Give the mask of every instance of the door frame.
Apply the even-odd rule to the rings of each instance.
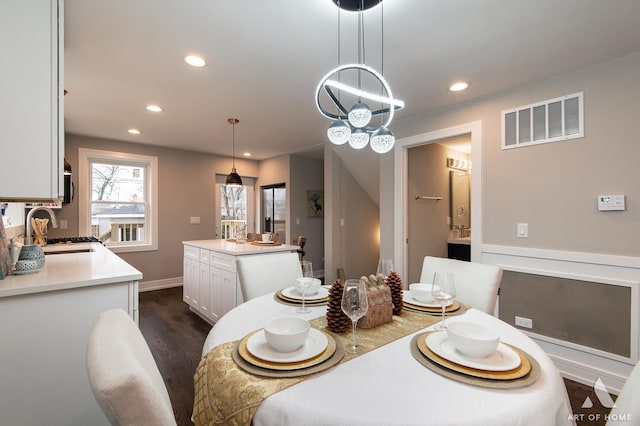
[[[469,134],[471,139],[471,158],[473,169],[471,176],[471,184],[472,188],[471,195],[471,226],[472,232],[471,261],[480,262],[482,238],[481,220],[482,208],[482,121],[468,123],[399,139],[394,150],[394,218],[394,239],[393,244],[394,262],[400,276],[405,276],[408,269],[407,240],[409,236],[408,223],[408,196],[407,192],[408,170],[408,152],[410,148],[464,135]]]

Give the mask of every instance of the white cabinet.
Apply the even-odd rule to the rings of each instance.
[[[242,300],[237,298],[237,291],[236,268],[235,257],[214,252],[210,252],[210,293],[211,307],[210,318],[215,322],[227,312],[242,302]]]
[[[54,200],[63,194],[63,169],[64,147],[62,66],[63,62],[63,0],[8,0],[0,2],[0,49],[3,59],[0,69],[0,137],[2,144],[2,158],[6,160],[0,169],[0,200]]]
[[[78,425],[106,426],[110,424],[93,396],[86,371],[86,348],[90,332],[99,314],[111,308],[122,308],[137,320],[138,298],[138,281],[125,282],[0,298],[0,339],[2,346],[0,353],[0,371],[2,378],[0,382],[0,411],[3,425],[21,426],[42,425],[61,426]]]
[[[199,249],[191,246],[184,246],[183,275],[183,301],[194,308],[199,310],[199,277],[200,273],[199,266]]]
[[[237,300],[237,286],[235,262],[235,257],[214,252],[206,249],[185,245],[184,250],[183,295],[183,301],[204,318],[211,322],[217,322],[219,318],[238,304],[242,302],[241,298]]]
[[[299,246],[285,245],[270,247],[248,244],[237,244],[220,240],[197,240],[195,241],[184,241],[183,300],[195,312],[210,323],[215,323],[226,313],[244,301],[236,271],[236,260],[238,256],[263,254],[286,251],[292,252],[297,250]]]
[[[199,262],[199,270],[198,285],[199,302],[198,311],[206,317],[211,318],[210,305],[211,307],[211,299],[210,295],[211,291],[210,276],[210,267],[208,263]]]

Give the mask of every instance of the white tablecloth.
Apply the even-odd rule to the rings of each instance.
[[[451,321],[470,321],[486,325],[500,331],[502,341],[513,345],[527,352],[539,362],[543,374],[537,382],[525,388],[505,390],[488,389],[460,383],[440,376],[418,363],[409,352],[412,334],[340,365],[323,374],[306,380],[271,396],[263,401],[253,419],[253,425],[301,426],[326,425],[367,425],[475,425],[536,425],[545,426],[574,424],[569,419],[571,409],[564,384],[557,369],[540,347],[523,333],[496,318],[471,308],[461,316],[451,317]],[[223,316],[212,329],[204,344],[203,355],[219,344],[240,339],[250,332],[262,327],[270,318],[287,315],[297,315],[294,307],[277,303],[270,294],[244,303]],[[326,306],[311,308],[312,312],[303,316],[309,320],[326,314]]]

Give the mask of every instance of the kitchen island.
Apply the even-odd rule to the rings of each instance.
[[[138,282],[142,277],[141,273],[99,243],[82,244],[45,246],[45,257],[45,266],[38,272],[25,275],[11,275],[0,281],[0,338],[2,345],[0,352],[0,395],[0,409],[3,424],[18,425],[109,425],[108,421],[94,398],[86,372],[86,348],[89,335],[95,321],[100,313],[112,308],[123,308],[138,322]]]
[[[238,256],[257,255],[278,252],[294,252],[298,250],[299,246],[282,244],[238,243],[219,239],[208,240],[184,241],[183,300],[189,305],[191,310],[195,312],[209,323],[215,323],[227,312],[244,301],[236,271],[236,260]]]

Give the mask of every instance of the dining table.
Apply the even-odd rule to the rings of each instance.
[[[250,416],[241,421],[225,418],[203,421],[203,411],[216,411],[219,402],[216,398],[224,393],[232,410],[243,410],[242,404],[255,392],[254,384],[268,387],[293,379],[267,378],[242,372],[243,380],[227,387],[215,377],[201,378],[206,370],[210,376],[232,374],[238,363],[228,359],[206,360],[219,349],[236,347],[273,318],[292,316],[308,319],[312,326],[323,323],[324,332],[334,335],[326,329],[327,304],[308,304],[309,313],[298,314],[293,303],[284,303],[272,293],[245,302],[224,315],[211,329],[203,346],[201,363],[195,376],[197,394],[194,403],[194,424],[239,424],[291,426],[353,425],[492,425],[575,425],[566,389],[559,371],[544,351],[523,332],[487,313],[468,307],[458,315],[447,316],[446,322],[461,321],[479,324],[499,333],[500,342],[527,355],[535,369],[536,377],[526,377],[518,386],[500,386],[506,382],[485,380],[485,384],[453,377],[442,369],[426,367],[415,350],[416,342],[428,336],[440,319],[438,314],[419,313],[429,325],[399,336],[360,355],[351,357],[324,370],[275,388],[250,411]],[[393,321],[400,322],[416,318],[416,312],[404,309]],[[366,331],[357,330],[356,339],[367,333],[376,335],[377,327]],[[350,327],[342,336],[351,339]],[[218,356],[229,358],[230,349]],[[349,348],[345,343],[343,350],[348,355]],[[224,371],[213,371],[216,365]]]

